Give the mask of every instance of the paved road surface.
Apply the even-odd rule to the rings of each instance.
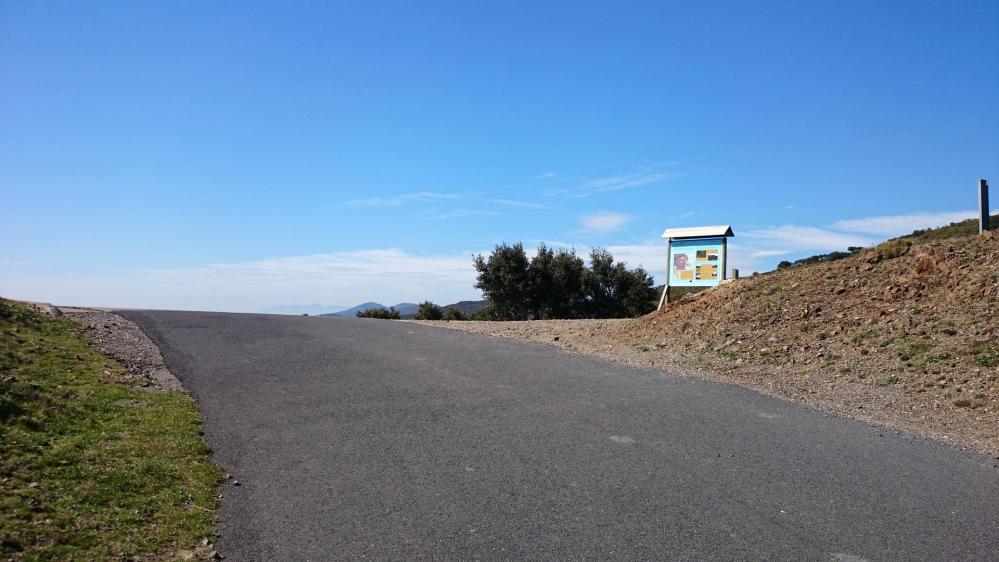
[[[435,559],[906,560],[982,560],[999,558],[999,474],[994,461],[798,407],[736,387],[686,379],[565,354],[555,349],[391,321],[205,313],[129,311],[122,314],[137,322],[162,347],[166,360],[202,405],[206,433],[220,463],[244,485],[227,487],[221,507],[220,550],[230,560]]]

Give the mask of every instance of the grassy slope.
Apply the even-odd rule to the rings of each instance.
[[[45,317],[21,305],[0,299],[0,487],[0,553],[18,559],[61,559],[156,558],[169,555],[180,548],[193,548],[202,537],[212,536],[216,502],[213,494],[221,478],[218,470],[209,459],[210,452],[198,435],[199,416],[193,400],[183,393],[151,392],[125,382],[121,367],[89,346],[77,326],[70,321]]]
[[[960,237],[965,237],[977,235],[979,227],[979,222],[976,218],[951,224],[941,228],[922,230],[918,230],[909,235],[900,238],[904,239],[917,243],[937,241]],[[999,214],[990,216],[990,225],[992,230],[999,230]]]

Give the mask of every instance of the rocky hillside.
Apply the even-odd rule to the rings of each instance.
[[[874,389],[905,397],[910,416],[940,418],[940,422],[989,422],[991,435],[982,435],[996,451],[996,432],[999,428],[999,235],[990,233],[925,242],[897,239],[840,261],[792,269],[738,281],[680,300],[666,309],[619,327],[619,338],[642,343],[712,368],[737,371],[753,368],[774,374],[793,373],[800,391],[820,395],[824,386],[841,386],[861,407]]]

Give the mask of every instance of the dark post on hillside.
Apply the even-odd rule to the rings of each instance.
[[[979,179],[979,193],[980,215],[980,226],[979,233],[981,234],[990,229],[989,201],[988,184],[986,179]]]

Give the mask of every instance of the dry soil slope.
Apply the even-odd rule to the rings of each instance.
[[[845,260],[791,269],[741,280],[681,300],[658,313],[614,326],[619,340],[660,355],[680,357],[736,380],[835,411],[999,453],[999,236],[994,232],[978,235],[959,235],[969,230],[958,225],[950,230],[959,236],[948,238],[946,229],[927,236],[894,240]]]

